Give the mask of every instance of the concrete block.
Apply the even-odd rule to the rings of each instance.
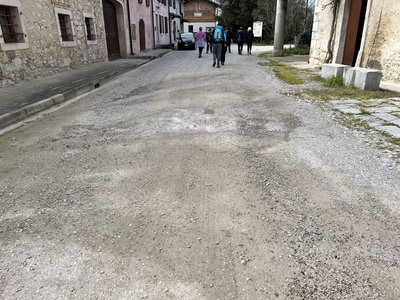
[[[65,101],[65,98],[63,94],[56,94],[58,95],[54,95],[52,98],[55,104],[57,104],[61,103]]]
[[[380,83],[382,76],[382,72],[378,70],[369,69],[363,68],[359,68],[356,70],[356,74],[354,82],[354,86],[363,90],[378,90],[380,85]]]
[[[49,108],[53,106],[54,104],[54,102],[52,98],[48,98],[25,107],[24,108],[25,111],[27,116],[30,116],[34,114]]]
[[[323,64],[322,67],[321,76],[326,79],[327,79],[334,76],[337,77],[342,77],[345,69],[349,68],[351,67],[347,65],[337,64]]]

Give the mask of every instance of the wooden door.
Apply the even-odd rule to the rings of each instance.
[[[120,52],[118,32],[117,19],[116,8],[111,2],[107,0],[103,0],[103,12],[105,25],[106,37],[107,48],[108,56],[109,60],[113,60],[117,59],[121,57]]]
[[[354,66],[356,62],[358,53],[360,49],[361,42],[364,25],[367,4],[367,0],[351,0],[348,25],[347,28],[344,49],[343,64],[348,65]]]
[[[139,22],[139,33],[140,47],[140,51],[145,51],[146,49],[145,29],[145,24],[142,18]]]

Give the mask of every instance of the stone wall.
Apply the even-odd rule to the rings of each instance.
[[[396,0],[391,0],[377,1],[375,0],[371,2],[370,9],[367,13],[368,29],[365,35],[365,40],[360,58],[360,65],[364,67],[382,70],[383,74],[383,80],[400,83],[400,32],[399,27],[400,5],[400,1]]]
[[[0,49],[0,87],[8,86],[26,80],[30,80],[50,75],[102,61],[107,60],[107,51],[105,38],[103,14],[101,1],[97,0],[83,0],[79,1],[71,0],[36,0],[34,1],[21,1],[20,5],[20,14],[25,26],[26,41],[24,49]],[[72,20],[74,32],[74,43],[62,43],[59,36],[55,8],[64,9],[71,11]],[[85,30],[84,14],[92,14],[96,29],[96,41],[87,42]]]
[[[400,83],[400,56],[398,50],[400,46],[400,31],[398,27],[400,11],[400,1],[396,0],[369,0],[368,2],[363,34],[360,49],[357,58],[356,66],[366,68],[381,70],[383,75],[382,80],[391,82]],[[310,63],[318,65],[324,64],[328,54],[328,45],[332,24],[333,13],[331,8],[328,4],[333,0],[317,0],[315,9],[310,56]],[[336,27],[334,34],[333,47],[333,56],[332,63],[342,63],[345,37],[350,6],[350,0],[341,0],[338,12]]]

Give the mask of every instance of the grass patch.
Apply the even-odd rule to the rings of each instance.
[[[298,69],[294,68],[276,60],[270,60],[268,61],[260,62],[259,65],[271,67],[278,78],[285,82],[289,84],[303,84],[304,82],[302,78],[298,76]]]
[[[343,85],[343,77],[335,76],[333,76],[327,79],[323,79],[322,81],[324,86],[327,87],[342,87]]]
[[[309,55],[310,51],[310,49],[308,46],[300,45],[299,47],[289,48],[284,48],[283,51],[284,52],[284,56],[303,55]],[[273,55],[273,51],[267,51],[257,55],[261,58],[265,58],[272,57]]]
[[[284,51],[284,56],[302,55],[309,55],[310,51],[310,47],[303,45],[299,45],[298,47],[292,48],[285,48]]]
[[[397,97],[398,93],[385,90],[368,91],[359,89],[354,87],[347,87],[343,86],[343,77],[331,77],[327,79],[322,78],[319,74],[311,77],[312,80],[323,83],[323,88],[315,89],[306,89],[302,91],[310,97],[316,99],[320,99],[324,101],[330,100],[341,99],[354,99],[358,100],[379,99]]]

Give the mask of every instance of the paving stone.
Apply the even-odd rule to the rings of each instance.
[[[364,110],[366,110],[371,113],[385,113],[398,112],[399,110],[399,108],[395,106],[379,106],[375,107],[369,107]]]
[[[390,135],[396,138],[400,138],[400,127],[394,126],[377,126],[373,128],[377,128],[375,129],[385,132]]]
[[[398,106],[400,109],[400,101],[392,101],[391,104]]]
[[[340,106],[336,106],[334,107],[344,113],[349,114],[355,114],[357,115],[362,113],[360,109],[361,108],[355,107],[342,105]]]
[[[398,119],[397,117],[391,114],[387,113],[374,113],[373,116],[375,116],[383,120],[390,122],[394,121]]]
[[[360,100],[350,99],[348,100],[331,100],[330,103],[335,104],[358,104],[362,102]]]
[[[368,123],[368,125],[374,128],[379,127],[377,126],[382,126],[384,122],[383,120],[372,115],[368,115],[362,114],[364,115],[355,115],[356,118],[367,123]]]

